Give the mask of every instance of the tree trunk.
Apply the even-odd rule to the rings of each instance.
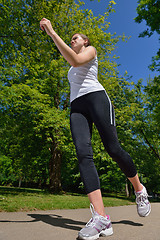
[[[18,187],[20,188],[21,186],[22,180],[21,176],[19,179],[19,183]]]
[[[126,196],[129,197],[129,193],[127,179],[126,181],[125,188]]]
[[[126,194],[127,197],[131,197],[132,195],[132,189],[130,181],[127,179],[126,180],[126,184],[125,188]]]
[[[146,135],[145,134],[144,130],[142,129],[140,129],[140,131],[142,134],[147,144],[150,148],[154,154],[159,160],[160,158],[160,156],[158,150],[153,147],[149,141]]]
[[[51,153],[51,158],[49,164],[49,174],[50,186],[49,186],[51,194],[52,193],[58,193],[62,190],[61,185],[61,154],[59,150],[58,149],[58,144],[54,142],[52,144],[52,148],[50,149]]]

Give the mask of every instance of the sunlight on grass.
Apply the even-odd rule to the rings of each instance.
[[[0,211],[14,212],[15,211],[25,211],[44,210],[63,209],[67,209],[88,208],[89,206],[89,201],[87,195],[71,194],[67,193],[67,194],[58,195],[54,194],[50,194],[42,190],[30,189],[24,189],[12,188],[0,187]],[[112,206],[119,206],[133,204],[131,200],[123,198],[115,197],[105,197],[103,198],[105,207]]]

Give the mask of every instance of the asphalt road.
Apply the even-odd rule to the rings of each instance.
[[[78,231],[83,227],[90,218],[91,214],[89,208],[87,209],[65,210],[37,211],[29,212],[0,212],[0,240],[76,240]],[[151,213],[148,217],[144,218],[139,217],[136,211],[136,205],[116,207],[112,207],[106,208],[106,213],[110,215],[112,221],[114,234],[112,236],[104,237],[100,237],[100,240],[160,240],[160,203],[153,203]]]

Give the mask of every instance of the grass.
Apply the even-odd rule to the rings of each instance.
[[[59,195],[55,194],[51,194],[42,190],[36,189],[32,189],[5,187],[0,187],[0,212],[4,211],[9,212],[26,211],[43,210],[66,209],[88,208],[89,206],[89,201],[87,196],[78,194],[67,193]],[[118,206],[128,205],[133,204],[133,201],[129,199],[125,198],[125,196],[120,195],[114,196],[116,195],[110,195],[112,196],[103,197],[103,199],[105,207]]]

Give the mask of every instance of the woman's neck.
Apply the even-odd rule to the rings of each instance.
[[[82,53],[85,49],[87,47],[83,46],[79,49],[76,49],[74,50],[77,54]]]

